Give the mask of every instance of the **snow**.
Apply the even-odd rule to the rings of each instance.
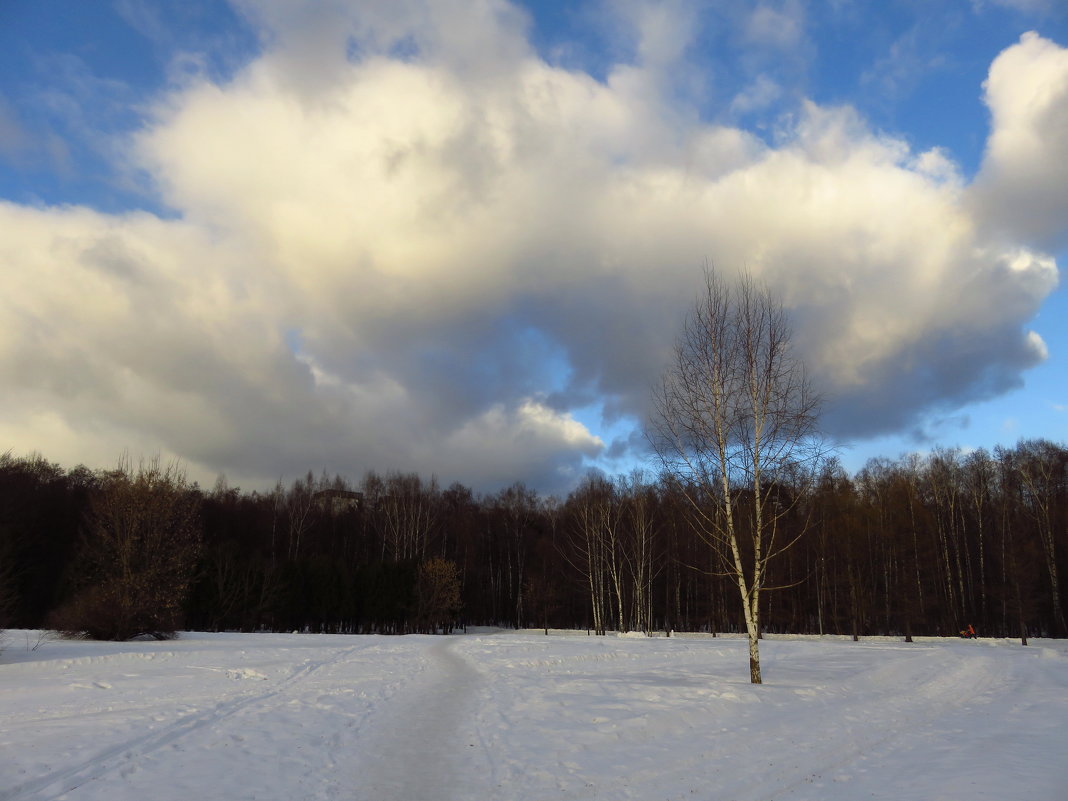
[[[769,638],[761,644],[765,685],[750,686],[745,639],[724,637],[588,637],[584,633],[479,632],[447,637],[187,633],[170,642],[105,643],[40,639],[37,632],[8,632],[0,663],[0,801],[39,799],[271,799],[461,800],[698,799],[801,801],[1012,799],[1063,801],[1068,797],[1068,641],[922,640],[909,645],[893,639]]]

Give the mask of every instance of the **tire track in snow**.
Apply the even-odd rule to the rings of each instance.
[[[446,801],[450,798],[485,797],[467,785],[477,780],[478,771],[459,769],[467,754],[482,745],[477,733],[462,737],[465,720],[482,682],[479,672],[466,660],[453,650],[456,640],[451,637],[428,646],[426,653],[430,663],[423,676],[398,692],[398,696],[382,705],[386,716],[364,732],[359,743],[360,768],[355,780],[360,790],[356,798],[383,801]]]
[[[269,701],[307,679],[324,667],[335,664],[361,650],[362,645],[344,650],[325,660],[309,661],[264,692],[241,696],[220,703],[208,710],[191,713],[152,733],[132,738],[108,748],[79,763],[0,791],[0,801],[21,801],[32,797],[40,801],[50,801],[72,791],[90,781],[101,778],[190,734],[217,723],[248,707]]]

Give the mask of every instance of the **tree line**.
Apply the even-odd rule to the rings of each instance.
[[[733,577],[704,539],[709,521],[722,514],[722,502],[671,472],[610,477],[590,475],[566,497],[543,496],[520,483],[488,495],[407,473],[367,473],[360,482],[314,473],[268,491],[243,492],[220,479],[210,491],[188,481],[174,465],[120,463],[116,470],[65,469],[39,455],[0,455],[0,627],[51,628],[103,637],[166,636],[177,629],[362,633],[434,632],[468,624],[589,630],[745,632],[747,617]],[[744,482],[727,488],[736,528],[752,527],[757,504],[772,523],[779,556],[763,565],[758,617],[762,632],[911,635],[953,635],[970,625],[986,636],[1067,636],[1061,578],[1068,570],[1068,447],[1045,440],[1029,440],[991,452],[939,449],[928,455],[873,460],[851,476],[832,458],[811,481],[795,481],[788,470],[767,472],[758,494]],[[740,548],[752,547],[753,538],[742,536]]]

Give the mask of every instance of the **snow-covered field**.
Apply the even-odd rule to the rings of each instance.
[[[768,639],[763,644],[765,685],[749,685],[744,639],[703,637],[644,638],[483,632],[451,637],[404,637],[189,633],[172,642],[99,643],[39,640],[36,633],[8,631],[0,665],[0,799],[202,800],[212,799],[517,800],[616,799],[849,799],[984,799],[1068,800],[1068,641],[1037,641],[1025,648],[1008,641],[861,641],[821,638]]]

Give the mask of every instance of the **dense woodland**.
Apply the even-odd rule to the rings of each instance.
[[[694,526],[676,479],[635,475],[611,479],[591,475],[566,498],[545,497],[519,484],[483,497],[456,483],[446,488],[413,474],[366,475],[360,483],[312,475],[268,492],[243,492],[220,481],[209,491],[188,483],[174,467],[120,465],[118,470],[64,469],[40,456],[18,457],[0,456],[0,625],[96,632],[86,620],[107,619],[98,636],[164,633],[181,627],[200,630],[371,632],[439,631],[464,624],[628,630],[740,631],[739,591],[722,574]],[[794,484],[789,474],[773,477],[783,510],[776,536],[795,543],[769,564],[761,601],[764,632],[953,635],[970,624],[985,636],[1067,636],[1060,577],[1068,572],[1068,448],[1040,439],[991,452],[938,450],[928,456],[872,461],[852,477],[831,460],[814,483]]]

